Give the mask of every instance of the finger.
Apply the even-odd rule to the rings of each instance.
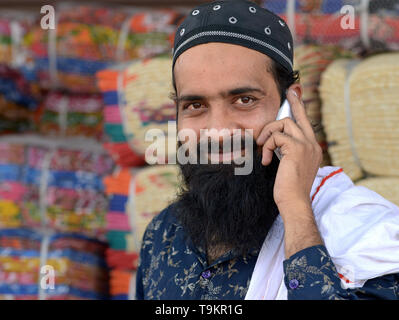
[[[266,125],[262,130],[255,142],[259,145],[263,145],[270,136],[275,132],[282,132],[287,135],[291,136],[299,140],[303,140],[305,137],[302,131],[295,123],[291,118],[285,118],[280,120],[274,121]]]
[[[273,155],[273,153],[276,148],[280,148],[282,155],[284,155],[289,144],[293,143],[295,139],[281,132],[277,131],[276,131],[272,133],[272,134],[267,140],[264,144],[262,148],[262,163],[263,165],[267,165],[271,162]]]
[[[299,99],[294,90],[290,89],[287,96],[289,102],[295,119],[298,126],[302,131],[307,138],[311,141],[316,140],[313,129],[307,116],[303,102]]]

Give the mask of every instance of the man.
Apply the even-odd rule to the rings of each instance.
[[[244,138],[238,156],[221,148],[211,152],[210,159],[219,159],[219,163],[201,164],[189,163],[180,165],[184,184],[177,200],[152,220],[144,235],[137,277],[137,299],[351,299],[372,298],[398,299],[399,295],[399,208],[368,189],[355,186],[340,168],[326,167],[319,169],[322,155],[301,100],[301,88],[297,81],[298,77],[292,68],[293,44],[291,35],[286,23],[277,16],[249,1],[232,1],[218,1],[200,6],[192,11],[177,31],[174,46],[173,71],[178,131],[192,129],[197,135],[197,151],[204,144],[221,142],[238,131],[252,130],[253,149],[249,151]],[[235,175],[236,158],[253,150],[253,169],[249,175]],[[287,97],[296,121],[288,118],[275,121],[280,106]],[[204,129],[228,130],[228,134],[218,136],[210,131],[203,137],[200,132]],[[282,153],[281,161],[273,154],[277,147]],[[227,159],[233,160],[232,164],[221,163]]]

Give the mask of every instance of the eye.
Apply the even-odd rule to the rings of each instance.
[[[239,97],[236,101],[238,104],[242,105],[246,106],[244,105],[249,105],[257,100],[256,99],[256,98],[248,96],[242,96],[244,97]]]
[[[184,106],[183,105],[183,110],[190,110],[192,111],[201,109],[204,106],[199,102],[196,102],[188,104]]]

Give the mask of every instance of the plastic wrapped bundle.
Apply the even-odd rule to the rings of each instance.
[[[322,76],[320,91],[323,103],[322,107],[323,125],[326,132],[329,145],[329,152],[333,165],[342,167],[353,180],[363,177],[365,173],[384,176],[399,176],[399,167],[396,160],[399,156],[399,146],[397,142],[399,138],[399,132],[397,124],[399,120],[399,53],[390,53],[373,56],[362,61],[344,59],[336,61],[330,65]]]
[[[306,111],[310,121],[313,125],[317,140],[323,151],[323,161],[321,166],[331,165],[329,157],[325,133],[322,126],[321,111],[321,104],[318,87],[319,87],[321,74],[327,67],[330,63],[336,59],[344,57],[353,57],[354,55],[347,51],[335,46],[301,45],[303,46],[296,47],[294,53],[294,69],[300,71],[300,81],[303,89],[302,96],[306,107]]]
[[[121,72],[117,69],[107,69],[97,73],[97,84],[103,95],[104,105],[104,130],[109,142],[105,143],[104,147],[109,153],[117,164],[123,167],[132,167],[139,166],[144,164],[144,157],[136,154],[128,143],[125,135],[123,131],[122,117],[120,108],[121,104],[120,98],[118,92],[118,77],[121,76]]]
[[[80,235],[55,233],[51,234],[44,234],[28,229],[7,229],[0,231],[0,299],[16,300],[51,299],[63,300],[90,299],[108,299],[108,273],[104,258],[106,244]],[[43,274],[47,278],[40,278]],[[47,284],[44,288],[42,283]]]
[[[40,138],[35,136],[23,136],[21,137],[4,137],[0,143],[1,148],[7,150],[11,149],[22,154],[18,160],[13,157],[5,158],[0,165],[0,195],[2,203],[0,214],[0,227],[15,227],[19,226],[32,227],[46,227],[65,232],[80,232],[93,237],[103,237],[105,233],[105,215],[108,209],[108,200],[104,192],[102,178],[113,170],[113,161],[100,147],[86,141],[72,140],[64,140],[64,146],[60,141]]]
[[[180,171],[176,165],[165,165],[163,166],[154,166],[148,167],[139,171],[135,174],[134,187],[130,189],[129,201],[127,205],[133,229],[133,235],[134,239],[133,246],[138,253],[141,246],[141,241],[145,230],[148,224],[152,219],[155,216],[168,206],[176,197],[180,183],[179,177]]]
[[[399,206],[399,178],[395,177],[370,177],[365,179],[359,180],[356,185],[365,187],[369,189],[374,191],[382,196],[386,199]]]
[[[48,135],[57,135],[62,137],[83,136],[96,139],[101,141],[103,138],[103,101],[100,94],[65,94],[58,92],[49,92],[44,99],[42,114],[38,124],[39,132]]]
[[[160,56],[155,58],[142,60],[130,64],[125,70],[121,81],[122,85],[118,89],[123,95],[123,103],[121,106],[123,117],[123,128],[129,142],[134,151],[141,155],[146,155],[146,160],[161,164],[166,163],[169,157],[174,157],[176,152],[176,135],[175,131],[176,107],[174,103],[169,97],[171,91],[173,90],[171,80],[171,73],[172,59],[168,56]],[[150,132],[151,129],[157,137],[154,142],[150,141],[146,141],[146,134]],[[162,132],[164,139],[157,134]]]
[[[41,29],[39,25],[30,32],[25,38],[25,42],[35,63],[38,77],[43,87],[49,87],[55,83],[59,87],[78,92],[96,92],[95,77],[96,72],[106,68],[116,62],[153,56],[153,55],[170,51],[176,25],[182,16],[173,10],[131,10],[122,8],[83,5],[71,7],[67,5],[62,5],[57,8],[57,25],[53,36],[49,35],[48,30]]]

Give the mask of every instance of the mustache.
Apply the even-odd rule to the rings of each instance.
[[[231,138],[221,141],[216,141],[210,138],[204,139],[197,144],[197,151],[202,150],[207,150],[209,154],[214,151],[221,153],[225,151],[231,151],[242,150],[246,149],[247,145],[252,145],[256,141],[252,138],[250,139],[248,138],[242,137],[238,139]]]
[[[232,152],[237,151],[249,151],[256,152],[260,155],[260,149],[257,145],[255,139],[252,137],[241,137],[239,138],[230,138],[226,140],[221,141],[209,138],[200,140],[196,145],[195,148],[196,155],[199,160],[202,155],[203,157],[209,154],[220,153]],[[177,142],[177,147],[179,148],[184,144],[180,141]],[[184,155],[189,156],[190,149],[188,149]]]

